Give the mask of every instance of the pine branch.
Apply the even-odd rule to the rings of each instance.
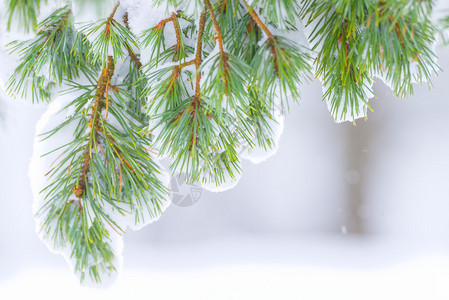
[[[31,93],[32,102],[50,101],[52,87],[60,86],[65,79],[72,80],[80,76],[80,73],[87,75],[90,71],[90,65],[87,61],[86,58],[90,44],[82,42],[83,36],[76,33],[73,27],[72,10],[67,6],[57,10],[39,24],[39,29],[35,38],[23,42],[15,41],[8,45],[11,53],[18,53],[21,62],[9,79],[7,87],[7,92],[14,96],[18,95],[25,98]]]
[[[352,4],[333,0],[328,2],[308,1],[303,1],[302,17],[307,18],[307,24],[316,23],[311,35],[312,49],[318,52],[316,62],[316,76],[320,77],[326,90],[323,98],[331,103],[331,113],[335,118],[344,119],[347,114],[354,120],[363,112],[363,108],[369,107],[368,98],[372,93],[371,86],[375,76],[383,78],[392,87],[395,94],[401,97],[409,95],[413,92],[413,82],[423,83],[430,81],[430,76],[438,70],[435,60],[435,56],[431,49],[434,39],[434,29],[429,19],[432,3],[428,1],[362,1]],[[412,71],[412,65],[417,65],[416,71]],[[316,22],[323,19],[327,22]]]
[[[47,132],[43,142],[51,141],[55,137],[69,141],[45,154],[43,160],[57,151],[62,151],[51,164],[47,177],[48,185],[42,187],[43,198],[38,204],[39,209],[36,213],[44,239],[50,242],[57,251],[63,252],[73,260],[75,272],[80,275],[82,282],[88,277],[98,283],[106,276],[110,276],[116,269],[118,253],[113,244],[124,233],[125,227],[147,223],[158,218],[167,205],[166,201],[167,191],[161,180],[161,171],[149,155],[151,147],[151,137],[140,134],[144,125],[139,114],[142,110],[142,106],[133,107],[128,104],[137,102],[132,93],[140,89],[134,85],[135,71],[131,71],[120,86],[112,83],[116,64],[113,55],[108,55],[98,80],[94,83],[92,75],[97,72],[97,64],[91,64],[86,59],[83,66],[86,70],[84,78],[75,78],[79,81],[91,81],[87,85],[78,83],[67,76],[61,77],[71,86],[70,90],[80,95],[65,106],[62,111],[73,110],[72,115],[62,120],[59,125]],[[128,29],[123,30],[114,19],[116,6],[108,19],[101,21],[101,31],[106,41],[95,41],[104,45],[131,45],[133,36]],[[43,36],[43,43],[53,46],[52,37]],[[65,26],[46,26],[50,30],[59,30]],[[51,118],[61,119],[60,113]],[[36,57],[45,57],[41,52]],[[134,222],[127,220],[131,215]]]
[[[309,63],[310,57],[308,53],[289,40],[282,37],[273,35],[266,25],[262,21],[259,16],[246,0],[242,0],[251,17],[264,32],[267,37],[267,42],[259,48],[259,51],[255,54],[252,65],[259,76],[258,81],[263,92],[272,103],[268,105],[273,107],[275,103],[271,100],[279,96],[282,112],[285,106],[289,107],[287,98],[290,96],[296,101],[300,96],[298,87],[304,79],[308,80],[311,70]]]
[[[219,152],[226,146],[228,155],[233,155],[233,160],[238,162],[235,150],[237,140],[233,132],[224,128],[232,122],[230,116],[225,123],[217,114],[218,109],[213,105],[207,103],[204,93],[208,89],[202,85],[203,62],[204,34],[206,30],[206,12],[203,12],[200,17],[196,39],[196,52],[193,58],[173,66],[165,67],[149,73],[149,84],[152,88],[154,97],[150,97],[149,112],[158,123],[153,127],[162,127],[161,132],[157,137],[157,141],[160,145],[160,155],[169,154],[174,160],[170,167],[173,172],[186,172],[187,180],[191,182],[201,180],[216,180],[218,184],[224,180],[224,171],[234,174],[229,164],[226,166],[221,163],[225,160],[229,160]],[[195,83],[192,88],[192,96],[185,86],[185,75],[190,74],[186,69],[192,66],[196,70],[191,79]],[[160,30],[170,21],[164,20],[152,29],[150,33]],[[216,145],[217,139],[222,141],[220,145]],[[156,61],[152,65],[156,65],[160,62]],[[240,169],[237,164],[233,168]]]
[[[76,264],[75,271],[80,274],[82,281],[88,273],[93,280],[100,282],[102,276],[108,276],[115,270],[117,250],[112,247],[113,240],[118,237],[111,234],[108,228],[120,235],[124,234],[124,225],[134,225],[121,220],[129,215],[134,216],[136,224],[147,222],[160,216],[165,205],[166,189],[158,178],[160,171],[148,154],[150,143],[148,138],[137,133],[141,127],[134,115],[127,108],[131,95],[122,90],[115,90],[111,84],[115,63],[110,55],[97,83],[91,86],[74,85],[72,90],[79,91],[86,90],[83,94],[68,104],[64,109],[71,107],[75,110],[73,116],[46,134],[48,139],[75,127],[74,139],[56,150],[65,150],[56,159],[52,165],[58,162],[49,173],[49,185],[43,189],[45,197],[37,214],[42,221],[42,228],[46,238],[51,236],[57,248],[69,247]],[[92,248],[92,244],[99,248]],[[88,261],[95,261],[93,265]]]
[[[295,47],[292,42],[273,35],[265,44],[270,53],[266,56],[267,48],[256,48],[261,37],[259,29],[248,30],[248,23],[257,24],[251,17],[247,18],[236,1],[234,6],[230,2],[222,3],[214,7],[210,1],[203,2],[210,19],[204,19],[203,29],[201,20],[195,37],[197,44],[196,56],[200,48],[205,55],[204,59],[191,58],[178,64],[168,64],[158,68],[162,61],[166,63],[173,53],[169,53],[179,45],[179,31],[175,27],[176,45],[167,49],[163,39],[165,26],[174,20],[173,14],[144,33],[144,47],[151,46],[153,50],[149,64],[145,68],[144,74],[148,78],[147,93],[149,99],[147,111],[152,120],[149,127],[151,133],[157,131],[156,140],[160,149],[160,155],[167,155],[174,159],[169,169],[173,172],[186,172],[188,182],[202,181],[214,182],[218,185],[236,176],[240,171],[239,160],[236,149],[243,143],[252,147],[257,143],[265,149],[273,146],[273,142],[270,138],[271,131],[267,120],[274,118],[267,108],[273,113],[277,94],[283,99],[290,93],[298,96],[298,86],[309,71],[310,67],[307,62],[308,55]],[[225,43],[235,43],[231,38],[237,30],[248,36],[248,44],[240,46],[232,54],[226,50]],[[233,21],[227,24],[223,21],[231,18],[228,12],[234,12]],[[264,74],[263,79],[252,81],[256,74]],[[190,65],[196,68],[195,76],[191,76]],[[188,87],[187,82],[192,82],[192,96]],[[256,105],[254,101],[263,101],[261,105]],[[278,60],[282,65],[274,67]],[[251,68],[246,61],[257,68]],[[209,32],[213,29],[215,37]],[[214,43],[218,49],[213,51]],[[235,40],[236,44],[242,41]]]

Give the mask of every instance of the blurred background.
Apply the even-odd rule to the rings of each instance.
[[[187,207],[172,205],[158,222],[136,232],[129,232],[124,239],[123,266],[118,279],[109,289],[101,290],[80,287],[62,256],[51,253],[37,236],[31,207],[33,201],[27,175],[34,137],[34,126],[46,108],[7,99],[2,93],[0,99],[0,299],[21,299],[26,296],[36,299],[117,299],[125,297],[131,299],[449,299],[449,100],[449,48],[438,48],[439,62],[444,71],[433,80],[434,89],[416,85],[415,95],[405,100],[395,99],[389,89],[379,80],[374,87],[377,98],[370,100],[375,112],[369,112],[367,120],[357,120],[355,127],[352,123],[334,124],[322,99],[321,84],[316,81],[305,87],[300,105],[294,105],[286,118],[284,131],[277,154],[260,164],[243,163],[244,175],[235,189],[220,193],[213,193],[203,190],[197,202]]]

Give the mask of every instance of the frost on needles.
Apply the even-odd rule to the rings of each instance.
[[[86,5],[89,1],[6,0],[8,27],[34,30],[34,38],[10,42],[7,48],[20,59],[6,86],[8,94],[36,102],[52,102],[38,125],[34,153],[30,171],[39,233],[52,250],[64,254],[82,281],[102,282],[114,275],[120,264],[121,238],[128,227],[137,229],[159,218],[169,204],[168,175],[158,162],[159,158],[169,158],[169,175],[185,174],[186,181],[214,190],[221,190],[237,182],[242,172],[240,160],[245,157],[257,163],[275,152],[283,126],[284,115],[294,102],[300,102],[301,86],[315,75],[323,82],[324,98],[335,121],[351,120],[366,115],[373,81],[377,77],[386,81],[398,97],[412,94],[414,82],[429,82],[429,77],[438,69],[432,49],[435,29],[430,21],[431,1],[320,0],[312,1],[276,0],[186,0],[128,0],[119,2],[95,1],[108,9],[107,13],[82,24],[74,8]]]

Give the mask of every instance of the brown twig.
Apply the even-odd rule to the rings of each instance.
[[[177,42],[175,46],[174,53],[174,61],[177,61],[177,55],[179,52],[181,48],[182,42],[180,29],[178,20],[178,16],[177,14],[173,12],[172,15],[172,21],[174,28]]]
[[[172,15],[171,20],[173,24],[175,32],[177,42],[174,49],[174,54],[173,61],[178,61],[177,55],[179,52],[181,48],[182,42],[178,19],[179,15],[173,12]],[[180,64],[180,65],[173,68],[172,75],[171,79],[169,83],[169,92],[170,96],[173,93],[174,89],[175,83],[178,79],[182,68],[189,65],[193,64],[192,60],[191,62],[185,63]]]
[[[200,69],[202,62],[202,40],[204,32],[205,27],[206,15],[204,11],[200,17],[199,31],[198,35],[197,44],[197,48],[195,58],[189,61],[185,62],[173,67],[172,77],[169,83],[170,94],[173,92],[174,84],[177,79],[178,79],[182,69],[188,66],[195,65],[197,73],[196,78],[196,82],[195,95],[194,102],[198,102],[200,99],[200,89],[201,73],[197,71]]]
[[[90,170],[90,166],[91,160],[92,150],[94,146],[94,140],[96,140],[97,131],[99,127],[99,121],[101,117],[101,111],[104,105],[105,93],[107,93],[107,85],[114,73],[115,68],[115,64],[112,56],[108,56],[108,62],[102,73],[102,74],[97,84],[98,89],[95,95],[95,99],[94,104],[92,108],[92,114],[89,122],[89,126],[91,130],[89,140],[84,155],[83,164],[81,170],[80,176],[77,183],[73,189],[73,193],[79,198],[82,198],[86,187],[86,179],[87,175]]]
[[[242,0],[244,4],[252,18],[263,31],[264,31],[268,38],[268,42],[270,43],[272,55],[273,55],[275,66],[276,73],[279,67],[278,59],[275,46],[275,38],[274,36],[268,28],[262,21],[259,16],[255,11],[248,3],[246,0]]]
[[[242,0],[248,11],[251,16],[261,29],[265,32],[269,39],[273,39],[274,37],[270,31],[267,27],[261,20],[257,13],[254,10],[248,3],[246,0]]]
[[[172,22],[174,27],[177,43],[176,42],[174,53],[177,54],[181,48],[182,42],[181,34],[179,26],[178,18],[180,17],[180,13],[179,12],[177,13],[173,12],[171,16],[171,17],[165,19],[161,21],[155,26],[153,30],[160,30],[164,28],[167,23]],[[176,62],[176,58],[175,56],[175,60]]]
[[[201,72],[199,72],[202,62],[202,40],[204,32],[206,19],[206,13],[204,12],[200,15],[199,29],[195,59],[194,63],[196,68],[197,73],[196,76],[196,85],[195,92],[194,103],[199,103],[200,99],[200,90]]]
[[[193,118],[200,104],[201,96],[201,74],[200,69],[203,61],[202,57],[203,37],[205,29],[206,19],[206,11],[202,12],[200,17],[195,58],[189,61],[181,63],[178,65],[173,67],[172,77],[169,83],[169,93],[172,93],[174,88],[174,84],[179,77],[183,68],[188,66],[195,65],[196,73],[196,79],[195,94],[192,103],[187,109],[180,113],[176,117],[172,122],[176,122],[184,113],[191,114],[192,118]],[[174,27],[177,40],[177,44],[175,46],[175,56],[181,46],[181,34],[178,21],[179,14],[173,13],[171,17],[161,21],[155,26],[154,30],[160,30],[169,22],[173,22]],[[189,150],[190,152],[196,140],[194,131],[193,130]],[[223,49],[222,43],[220,49]],[[176,55],[174,59],[176,62]],[[220,35],[220,41],[221,39],[221,33]]]
[[[181,49],[182,41],[181,33],[178,20],[181,14],[173,12],[171,17],[165,19],[161,21],[155,26],[154,30],[160,30],[164,28],[167,23],[172,22],[174,29],[176,37],[176,44],[174,47],[174,54],[173,61],[178,61],[177,55]],[[173,93],[175,83],[179,77],[182,68],[194,64],[194,60],[187,62],[185,62],[177,66],[173,67],[172,75],[171,79],[169,83],[169,94]]]
[[[205,5],[208,10],[212,20],[217,37],[216,37],[219,47],[223,64],[224,73],[222,77],[226,87],[228,86],[229,75],[228,70],[228,56],[224,49],[223,43],[223,39],[220,26],[213,11],[213,8],[209,0],[204,0]],[[225,93],[227,94],[227,90]]]
[[[61,30],[63,26],[68,20],[73,11],[69,10],[64,16],[61,20],[60,24],[56,30],[56,31],[58,34]],[[41,47],[42,47],[46,44],[49,39],[51,35],[51,33],[49,32],[46,37],[44,41],[41,43]],[[42,32],[44,30],[48,27],[48,25],[40,29],[38,33]],[[56,34],[53,38],[52,45],[53,48],[55,44],[54,38],[56,38]],[[41,50],[37,53],[36,58],[39,57],[42,51]]]
[[[131,46],[126,43],[125,46],[131,59],[139,70],[141,69],[142,65],[141,61],[140,60],[137,56],[136,54],[131,47]],[[129,24],[129,20],[128,13],[126,12],[123,18],[124,23],[126,28],[130,31],[131,31]]]
[[[394,18],[392,15],[388,16],[388,20],[393,24],[394,22],[394,29],[397,36],[400,40],[400,42],[403,48],[405,48],[405,44],[404,40],[402,36],[405,35],[406,31],[406,28],[405,23],[402,33],[399,24]],[[383,7],[388,3],[385,1],[380,1],[380,7],[378,8],[379,12],[379,19],[381,18],[384,13],[389,11],[389,7]],[[375,22],[378,23],[378,22],[379,21]]]
[[[406,49],[405,48],[405,44],[404,40],[402,36],[401,30],[399,24],[396,22],[394,26],[395,31],[397,36],[400,40],[400,42],[402,46],[402,48]],[[393,18],[391,16],[389,21],[394,22]],[[404,33],[405,35],[405,30],[403,31]],[[404,29],[406,28],[405,26]]]
[[[197,45],[196,53],[195,58],[196,76],[196,80],[195,95],[192,103],[190,107],[188,107],[192,109],[192,118],[194,118],[196,112],[200,105],[201,95],[201,74],[200,70],[202,63],[202,40],[205,28],[206,18],[206,14],[207,13],[203,12],[200,17]],[[192,131],[192,135],[189,147],[189,151],[191,151],[195,142],[196,144],[195,129],[197,127],[193,126],[194,130]]]
[[[223,39],[220,26],[214,13],[213,8],[210,1],[208,0],[203,0],[205,5],[205,6],[209,12],[209,14],[211,17],[214,27],[215,32],[217,36],[216,37],[217,41],[219,45],[220,52],[221,52],[223,56],[225,54],[224,49],[223,43]]]
[[[106,22],[106,27],[105,29],[106,33],[105,38],[108,39],[110,34],[110,28],[111,24],[115,21],[114,18],[115,15],[118,8],[120,4],[120,2],[117,2],[117,3],[114,7],[112,12],[108,18]]]
[[[161,29],[169,22],[171,22],[173,20],[172,16],[170,17],[160,21],[155,27],[154,29],[156,30]]]

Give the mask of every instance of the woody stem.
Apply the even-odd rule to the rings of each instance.
[[[204,0],[204,3],[211,17],[217,37],[217,41],[219,45],[220,52],[223,54],[224,54],[223,40],[221,32],[221,29],[215,15],[213,11],[213,8],[209,0]]]
[[[73,193],[79,198],[82,198],[86,188],[86,179],[87,175],[90,170],[90,166],[92,155],[92,150],[94,146],[94,141],[96,140],[97,132],[99,127],[99,123],[101,116],[101,111],[104,105],[105,93],[107,93],[107,83],[110,82],[112,76],[113,76],[115,68],[115,64],[112,56],[108,56],[108,62],[102,73],[102,74],[97,84],[97,89],[94,100],[94,104],[92,108],[92,114],[89,123],[88,123],[91,130],[88,143],[85,150],[83,164],[81,170],[80,176],[77,183],[73,189]]]

